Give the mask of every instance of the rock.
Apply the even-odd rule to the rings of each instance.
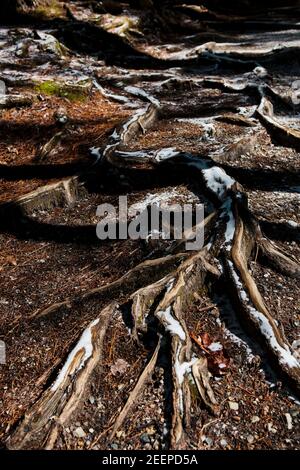
[[[112,449],[117,450],[118,450],[118,444],[114,443],[112,443],[111,446]]]
[[[277,428],[273,427],[273,423],[271,422],[269,423],[268,423],[267,427],[269,432],[271,432],[275,434],[277,432]]]
[[[155,440],[153,444],[153,449],[155,450],[159,450],[160,446],[160,444],[158,440]]]
[[[60,124],[66,124],[68,120],[67,112],[66,112],[65,108],[61,107],[54,113],[54,117],[56,121]]]
[[[231,410],[236,411],[238,411],[239,407],[239,404],[237,402],[229,401],[228,403]]]
[[[150,443],[150,438],[148,434],[146,433],[145,433],[141,435],[140,438],[141,442],[146,443]]]
[[[290,414],[289,413],[285,413],[285,415],[287,423],[287,427],[290,431],[293,427],[292,418]]]
[[[228,444],[226,439],[222,438],[224,439],[221,439],[220,444],[223,448],[226,448]]]
[[[94,429],[93,428],[89,428],[89,433],[93,434],[94,433]]]
[[[202,436],[202,442],[206,443],[209,447],[213,444],[213,440],[210,437],[206,436]]]
[[[260,418],[259,417],[255,415],[255,417],[254,415],[251,419],[251,423],[254,423],[252,424],[259,422],[260,420]]]
[[[251,444],[254,442],[254,436],[252,435],[248,435],[247,437],[247,441],[250,445]]]
[[[150,436],[155,434],[156,432],[156,430],[154,426],[150,426],[146,428],[146,431],[149,436],[150,434]]]
[[[92,396],[89,397],[89,402],[93,405],[95,402],[95,398]]]
[[[73,433],[76,437],[80,438],[84,438],[86,435],[86,434],[82,428],[83,427],[78,426],[80,427],[77,427]]]

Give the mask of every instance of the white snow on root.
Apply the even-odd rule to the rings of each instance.
[[[183,329],[178,320],[174,318],[171,314],[171,305],[164,310],[161,310],[157,312],[157,317],[164,321],[164,325],[167,331],[168,331],[173,335],[177,335],[180,339],[181,341],[185,341],[186,337],[186,335]]]
[[[72,375],[82,369],[87,360],[91,357],[93,352],[92,335],[92,331],[93,327],[99,323],[99,319],[96,319],[85,329],[82,335],[77,344],[71,352],[68,357],[66,362],[60,372],[57,378],[53,384],[51,388],[52,391],[56,391],[64,380],[67,375]],[[72,364],[77,354],[80,350],[84,350],[84,353],[79,363],[73,371],[72,369]]]
[[[239,290],[240,297],[247,305],[248,310],[251,316],[259,326],[261,332],[268,342],[273,350],[277,353],[278,357],[280,363],[291,368],[299,368],[300,364],[290,351],[287,345],[283,347],[278,343],[271,324],[267,317],[261,312],[257,310],[250,305],[250,300],[247,294],[243,288],[243,286],[235,270],[233,263],[230,261],[228,261],[229,266],[235,283]]]
[[[158,107],[160,106],[160,104],[159,100],[158,100],[149,94],[144,90],[140,88],[132,86],[127,86],[123,89],[127,92],[135,96],[142,97],[146,99],[151,103]]]
[[[230,177],[223,169],[216,166],[211,167],[211,168],[203,170],[203,174],[205,179],[207,183],[208,188],[212,190],[221,200],[226,192],[236,181]]]

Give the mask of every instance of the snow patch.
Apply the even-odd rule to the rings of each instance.
[[[232,262],[228,261],[229,266],[235,282],[240,292],[240,296],[242,300],[246,302],[251,316],[255,319],[259,326],[260,330],[262,334],[268,341],[270,345],[278,354],[280,363],[285,365],[291,368],[299,368],[299,364],[295,357],[292,354],[287,345],[283,347],[279,344],[275,335],[272,327],[267,317],[261,312],[256,309],[250,305],[250,300],[242,285],[236,272]]]
[[[166,322],[165,326],[166,330],[170,332],[172,336],[173,335],[177,335],[180,339],[180,340],[185,341],[186,337],[186,335],[183,329],[178,320],[175,319],[171,314],[171,305],[164,310],[161,310],[157,312],[157,314],[158,318],[165,321]]]
[[[209,350],[213,352],[216,352],[222,350],[223,348],[222,344],[219,342],[215,342],[211,343],[208,347]]]
[[[180,152],[175,149],[177,148],[170,147],[169,148],[165,148],[158,151],[156,155],[155,160],[159,162],[169,159],[179,154]]]
[[[71,352],[68,357],[66,362],[60,372],[57,378],[51,388],[52,391],[56,391],[59,387],[65,378],[67,374],[72,375],[77,371],[81,370],[84,365],[88,359],[92,356],[93,351],[92,336],[92,331],[93,327],[99,323],[99,319],[96,319],[86,328],[74,349]],[[72,364],[77,354],[80,350],[84,350],[83,356],[80,361],[79,365],[77,365],[75,370],[72,369]]]
[[[145,98],[150,102],[159,108],[160,104],[159,100],[158,100],[149,94],[144,90],[137,87],[131,86],[127,86],[123,89],[127,92],[134,95],[135,96],[140,96]]]

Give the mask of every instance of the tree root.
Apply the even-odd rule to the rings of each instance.
[[[247,322],[253,325],[258,332],[263,338],[267,347],[272,355],[277,361],[280,368],[291,380],[298,390],[300,390],[300,365],[285,342],[285,338],[281,331],[277,326],[260,293],[255,282],[248,269],[247,264],[256,242],[256,237],[257,231],[254,231],[253,225],[246,222],[240,215],[236,205],[235,229],[234,242],[231,251],[232,261],[227,257],[227,262],[228,270],[233,280],[242,311],[246,316]],[[269,241],[265,240],[263,246],[266,247],[273,259],[277,255],[277,262],[284,266],[290,271],[292,265],[299,277],[299,266],[283,254],[274,249],[271,254],[270,248],[272,245]],[[259,242],[262,247],[262,239]]]
[[[110,435],[110,439],[113,439],[117,431],[121,427],[125,420],[131,408],[135,405],[139,395],[142,391],[146,383],[153,371],[155,367],[159,351],[161,345],[161,341],[159,340],[150,360],[143,371],[138,380],[133,390],[131,391],[126,403],[122,409],[115,422],[112,431]]]
[[[45,391],[37,402],[29,409],[20,425],[18,426],[7,442],[7,447],[13,450],[40,447],[40,442],[44,442],[43,448],[50,449],[54,446],[58,436],[59,426],[63,426],[78,407],[87,387],[89,378],[101,358],[102,348],[103,342],[110,317],[117,305],[113,303],[103,309],[98,318],[91,323],[84,331],[80,339],[77,344],[69,355],[68,358],[53,384]]]
[[[300,131],[283,125],[274,117],[273,105],[267,98],[263,97],[260,105],[257,110],[257,114],[259,118],[262,123],[267,129],[275,140],[279,143],[283,145],[288,147],[292,147],[298,150],[300,149]]]

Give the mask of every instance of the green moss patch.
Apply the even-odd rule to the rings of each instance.
[[[63,84],[48,80],[37,84],[36,83],[35,89],[38,93],[47,95],[52,96],[57,96],[62,98],[66,98],[71,101],[85,101],[88,97],[88,95],[90,88],[89,84],[77,85],[73,85]]]

